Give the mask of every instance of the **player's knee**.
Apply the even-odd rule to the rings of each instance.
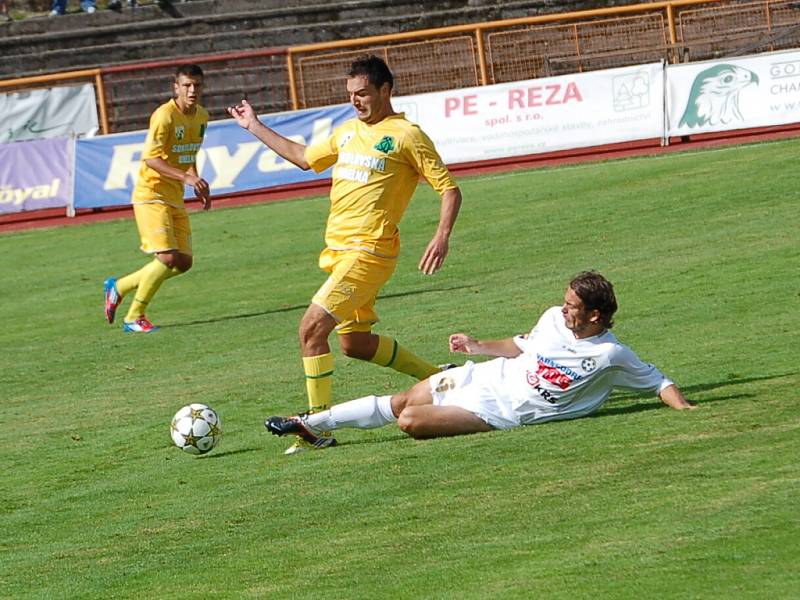
[[[300,341],[303,346],[314,343],[318,343],[326,340],[330,332],[321,321],[314,319],[308,319],[304,318],[301,322],[299,328],[298,333]]]
[[[191,269],[193,265],[193,261],[191,257],[188,258],[177,260],[173,267],[177,268],[181,273],[185,273]]]
[[[191,255],[179,253],[161,253],[158,257],[161,262],[170,269],[176,268],[183,273],[191,269],[193,262],[193,258]]]

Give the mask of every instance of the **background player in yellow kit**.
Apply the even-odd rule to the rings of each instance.
[[[328,139],[306,146],[284,137],[261,123],[247,100],[227,111],[237,122],[279,155],[304,170],[311,168],[320,172],[334,165],[330,197],[331,207],[325,234],[326,247],[320,255],[319,266],[331,275],[314,296],[301,321],[299,331],[309,405],[311,412],[327,409],[331,403],[333,360],[328,341],[329,334],[336,328],[344,355],[394,369],[422,380],[440,370],[398,344],[394,339],[372,333],[372,325],[378,321],[374,306],[377,295],[395,269],[399,252],[399,222],[422,175],[442,197],[439,224],[419,263],[419,269],[426,274],[433,274],[441,267],[448,253],[449,238],[461,204],[461,194],[430,140],[419,127],[394,111],[391,102],[393,76],[384,61],[375,56],[365,56],[352,63],[346,82],[348,94],[357,116],[336,128]],[[287,454],[307,448],[335,445],[333,438],[324,437],[313,447],[299,437]]]
[[[151,116],[149,129],[143,151],[139,175],[132,195],[135,217],[141,240],[141,249],[146,253],[154,255],[154,260],[137,271],[118,279],[111,277],[104,282],[105,314],[109,324],[114,322],[116,310],[126,294],[136,292],[123,324],[125,332],[149,333],[158,329],[145,316],[146,309],[163,281],[188,271],[192,265],[191,227],[184,203],[184,185],[191,186],[207,211],[210,207],[209,184],[197,174],[196,155],[203,141],[208,120],[208,112],[200,105],[203,83],[203,71],[198,65],[188,64],[177,67],[174,84],[175,98],[160,106]]]

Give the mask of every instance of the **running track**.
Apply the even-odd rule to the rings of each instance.
[[[800,137],[800,122],[790,125],[728,132],[683,138],[670,139],[670,146],[660,146],[658,139],[542,154],[537,154],[482,162],[466,163],[451,166],[450,170],[456,176],[527,169],[612,159],[679,152],[763,141]],[[58,227],[107,220],[132,218],[132,208],[126,207],[81,211],[74,217],[66,217],[64,208],[0,215],[0,233],[44,227]],[[258,190],[228,195],[214,196],[214,207],[227,207],[284,200],[315,195],[326,195],[329,188],[329,180],[304,184],[297,184],[264,190]]]

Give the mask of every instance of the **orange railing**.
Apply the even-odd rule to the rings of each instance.
[[[756,53],[800,46],[800,3],[796,0],[762,0],[747,2],[724,0],[675,0],[538,16],[259,51],[190,57],[207,69],[205,102],[213,119],[225,117],[224,107],[246,96],[261,113],[334,104],[346,102],[342,77],[353,57],[366,51],[383,55],[396,75],[395,94],[405,95],[505,82],[664,60],[670,63],[710,59],[733,54]],[[148,115],[171,91],[172,70],[182,59],[145,63],[4,81],[0,81],[0,92],[90,80],[95,83],[103,133],[146,128]]]

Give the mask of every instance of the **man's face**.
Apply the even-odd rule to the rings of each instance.
[[[587,310],[582,300],[571,288],[567,288],[564,299],[564,303],[561,310],[565,320],[565,325],[569,329],[579,338],[588,331],[595,329],[599,322],[600,315],[598,310]]]
[[[389,83],[384,83],[379,89],[369,82],[366,76],[360,75],[347,79],[347,92],[351,103],[355,109],[358,119],[368,124],[374,124],[382,120],[388,114],[390,106],[390,90]]]
[[[174,90],[177,103],[182,110],[191,109],[199,103],[202,95],[203,81],[203,77],[194,77],[180,74],[174,84]]]

